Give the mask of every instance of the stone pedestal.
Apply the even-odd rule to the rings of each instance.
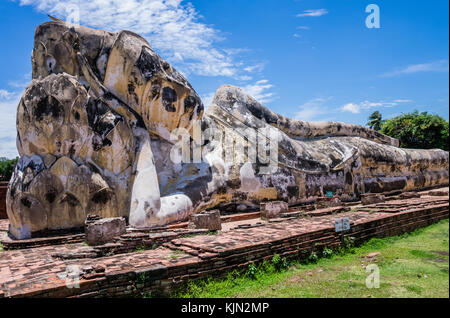
[[[275,218],[279,218],[281,213],[285,213],[289,211],[288,204],[287,202],[281,201],[271,201],[273,202],[269,202],[261,203],[260,208],[261,206],[260,212],[261,210],[261,217],[267,219]]]
[[[386,201],[385,200],[385,196],[381,194],[363,194],[365,195],[361,195],[361,203],[364,205],[374,204],[382,202]]]
[[[85,224],[85,229],[86,241],[89,245],[93,246],[98,245],[102,245],[112,241],[117,237],[125,233],[126,231],[126,222],[124,218],[106,218],[102,219],[98,216],[94,215],[88,215]]]
[[[221,225],[220,212],[219,210],[213,210],[211,211],[207,211],[199,214],[195,214],[191,216],[191,221],[189,225],[190,228],[201,229],[216,230],[220,230],[222,229]]]

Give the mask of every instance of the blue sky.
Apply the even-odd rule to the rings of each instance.
[[[15,112],[21,93],[30,80],[31,68],[30,58],[35,27],[48,20],[46,13],[65,19],[79,15],[81,24],[113,31],[124,29],[132,30],[145,36],[156,51],[185,75],[207,105],[218,87],[224,83],[239,86],[276,112],[294,118],[311,121],[333,120],[365,125],[371,112],[379,110],[386,119],[415,109],[436,113],[448,119],[449,108],[449,4],[447,0],[422,1],[396,0],[197,0],[188,1],[172,0],[0,0],[0,98],[0,156],[15,156]],[[380,29],[367,28],[365,22],[367,15],[364,8],[372,2],[380,7]]]

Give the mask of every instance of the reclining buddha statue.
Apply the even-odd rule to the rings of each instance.
[[[190,214],[212,209],[227,211],[248,211],[257,209],[261,201],[282,200],[294,205],[329,192],[343,200],[358,200],[362,194],[413,190],[448,184],[449,153],[441,150],[399,149],[397,140],[361,126],[332,122],[307,122],[290,119],[274,113],[236,87],[225,85],[218,89],[212,102],[205,111],[201,99],[186,79],[152,49],[145,39],[129,31],[107,32],[75,25],[54,18],[36,28],[32,58],[32,81],[25,90],[17,109],[17,146],[20,158],[8,187],[7,211],[10,222],[10,235],[18,239],[43,236],[56,231],[82,228],[88,214],[104,217],[125,217],[131,227],[152,228],[187,219]]]

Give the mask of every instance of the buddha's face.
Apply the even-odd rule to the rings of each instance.
[[[32,58],[33,66],[33,78],[45,77],[46,76],[53,73],[60,73],[65,72],[72,75],[78,75],[78,64],[76,55],[80,48],[80,39],[74,28],[70,28],[66,25],[53,22],[49,22],[37,27],[35,34],[35,40]]]
[[[35,33],[35,38],[34,47],[32,55],[33,73],[33,78],[45,77],[50,74],[56,73],[56,74],[64,72],[76,76],[81,75],[81,71],[78,62],[77,53],[81,52],[88,60],[95,61],[101,51],[104,37],[108,35],[107,32],[95,30],[72,24],[63,22],[53,21],[38,26]]]

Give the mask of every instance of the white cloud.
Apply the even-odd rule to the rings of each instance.
[[[406,67],[382,74],[383,77],[390,77],[402,75],[412,74],[422,72],[449,72],[449,61],[444,59],[427,63],[410,65]]]
[[[296,30],[297,29],[302,30],[308,30],[311,28],[307,26],[297,26]]]
[[[190,3],[182,4],[182,0],[47,0],[16,0],[22,5],[30,5],[40,12],[47,13],[67,20],[74,8],[79,10],[80,24],[111,31],[130,30],[144,36],[149,42],[151,46],[161,53],[165,59],[172,63],[182,72],[186,74],[193,73],[198,75],[235,77],[240,72],[234,60],[235,54],[240,50],[222,49],[215,44],[222,40],[218,30],[200,21],[202,17]]]
[[[310,10],[305,10],[301,13],[296,15],[298,17],[319,17],[328,14],[328,10],[324,9],[308,9]]]
[[[332,99],[332,97],[327,98],[316,98],[308,101],[299,107],[299,111],[295,113],[294,117],[299,120],[308,121],[316,120],[319,116],[330,113],[325,105],[326,102]]]
[[[413,100],[407,99],[397,99],[392,102],[397,103],[409,103],[413,102]]]
[[[8,84],[11,87],[18,89],[23,89],[31,82],[32,76],[31,72],[29,72],[22,77],[22,79],[18,80],[9,81]]]
[[[253,79],[253,77],[248,75],[241,75],[243,76],[239,76],[238,79],[242,81],[249,81]]]
[[[410,103],[414,101],[407,99],[395,99],[397,100],[389,101],[383,101],[373,102],[366,100],[358,103],[354,102],[348,103],[344,105],[340,108],[342,111],[349,112],[355,114],[357,114],[361,112],[361,110],[366,110],[374,108],[389,108],[394,107],[401,103]]]
[[[245,67],[244,66],[244,71],[251,73],[256,72],[260,72],[264,69],[265,65],[265,63],[260,63],[253,65]]]
[[[200,96],[205,108],[205,109],[209,107],[210,106],[215,95],[215,92],[210,92],[212,93],[204,94]]]
[[[241,88],[247,94],[251,96],[261,103],[267,103],[273,100],[274,96],[274,93],[267,91],[273,87],[273,85],[269,83],[269,81],[265,79],[261,80],[260,80],[253,84],[250,84]]]
[[[16,147],[16,118],[17,106],[20,100],[21,94],[20,92],[9,92],[3,89],[0,89],[0,157],[15,158],[18,154]]]
[[[360,106],[356,104],[352,103],[347,103],[349,104],[345,104],[342,108],[343,111],[352,112],[350,113],[356,114],[360,112]]]
[[[6,100],[10,98],[15,94],[4,89],[0,89],[0,100]]]

